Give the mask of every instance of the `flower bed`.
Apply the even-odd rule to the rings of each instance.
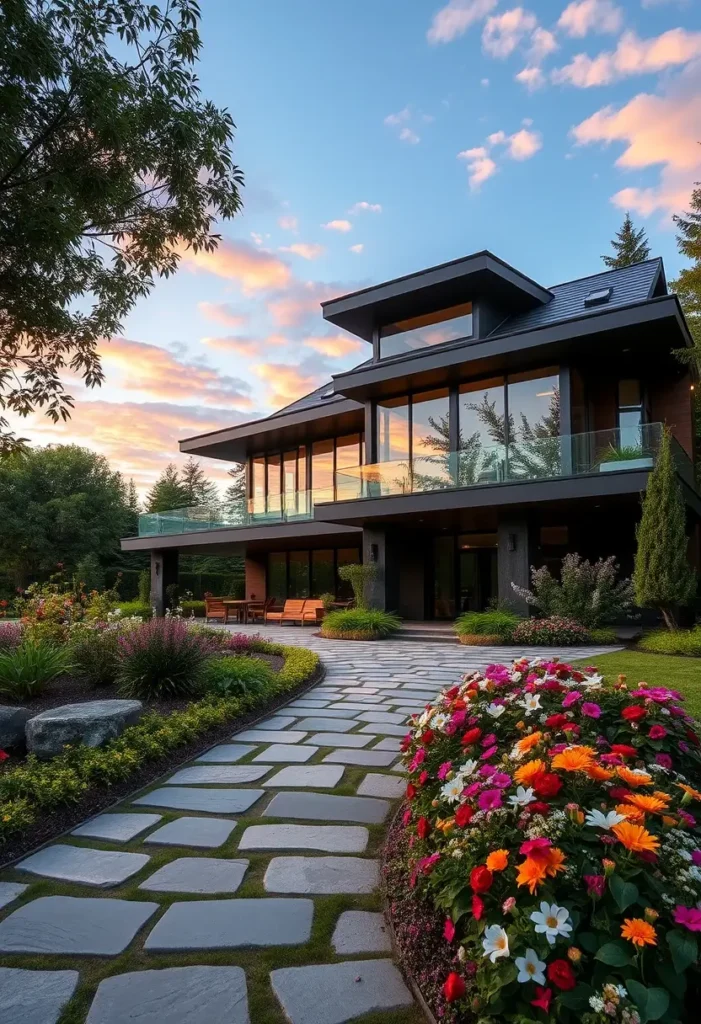
[[[584,645],[592,643],[592,638],[590,632],[586,627],[571,619],[555,615],[548,618],[539,619],[531,618],[522,620],[513,631],[511,640],[514,645],[554,646],[573,646]]]
[[[412,731],[403,744],[410,778],[403,820],[411,849],[410,882],[444,919],[444,934],[454,953],[445,960],[438,1012],[457,1022],[629,1023],[688,1021],[699,984],[697,936],[701,929],[701,836],[691,809],[701,800],[699,739],[677,692],[641,684],[629,690],[623,677],[610,686],[592,669],[577,671],[557,661],[521,660],[509,668],[497,664],[469,675],[413,720]]]

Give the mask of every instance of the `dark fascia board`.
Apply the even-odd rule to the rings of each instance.
[[[449,369],[468,364],[473,361],[488,359],[568,341],[604,332],[670,318],[675,320],[679,328],[681,347],[694,347],[677,295],[665,295],[609,310],[604,309],[553,324],[509,334],[493,335],[481,340],[468,339],[455,343],[416,351],[410,354],[376,362],[333,376],[334,393],[355,397],[362,401],[369,396],[368,390],[386,382],[444,368]]]
[[[330,535],[346,534],[350,537],[357,535],[361,530],[352,526],[343,526],[310,520],[305,522],[273,524],[247,527],[223,528],[180,534],[122,538],[120,544],[123,551],[137,551],[171,549],[182,549],[189,552],[192,548],[212,547],[218,545],[243,545],[259,541],[283,541],[291,539],[313,539]]]
[[[474,254],[326,301],[321,303],[324,319],[367,341],[372,341],[374,327],[382,320],[392,320],[397,314],[395,304],[410,295],[425,295],[427,302],[424,312],[431,311],[430,293],[443,294],[451,284],[457,285],[464,279],[478,275],[498,280],[500,293],[506,307],[528,308],[549,302],[553,297],[553,293],[489,252],[485,250]],[[393,311],[390,315],[383,316],[384,307]],[[457,294],[452,301],[460,301]]]
[[[181,452],[224,458],[234,461],[245,461],[253,439],[259,440],[261,449],[265,449],[265,440],[266,434],[326,419],[331,420],[340,415],[356,412],[363,409],[362,405],[350,399],[333,399],[327,402],[320,402],[309,407],[286,413],[284,411],[265,418],[181,440],[179,444]],[[218,453],[217,449],[226,446],[226,453]]]

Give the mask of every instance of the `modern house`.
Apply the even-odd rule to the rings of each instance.
[[[164,587],[176,577],[178,552],[245,555],[247,599],[301,597],[339,591],[338,566],[360,560],[378,563],[373,602],[412,620],[451,619],[465,609],[481,609],[495,597],[519,604],[510,583],[527,585],[530,565],[556,564],[572,550],[590,558],[614,554],[627,574],[632,568],[641,496],[656,458],[664,423],[670,427],[678,474],[688,511],[690,558],[699,565],[701,497],[695,483],[692,371],[674,353],[693,344],[678,299],[668,291],[662,260],[656,259],[547,288],[485,251],[322,303],[324,319],[367,343],[367,360],[303,398],[265,418],[181,441],[182,452],[246,465],[247,500],[230,509],[195,508],[141,516],[139,537],[122,540],[124,550],[151,550],[152,598],[162,604]]]

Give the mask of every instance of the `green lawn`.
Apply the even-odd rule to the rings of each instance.
[[[600,672],[611,679],[622,673],[626,675],[629,684],[645,681],[652,685],[663,685],[680,691],[686,698],[685,707],[696,718],[701,719],[701,658],[662,655],[633,651],[623,651],[618,653],[601,656],[594,661],[587,659],[574,663],[581,666],[595,663]]]

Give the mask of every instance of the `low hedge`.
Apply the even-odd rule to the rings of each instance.
[[[570,646],[590,644],[592,640],[591,635],[588,629],[574,620],[558,616],[551,616],[543,619],[523,619],[514,630],[512,636],[513,643],[517,645]]]
[[[467,644],[487,644],[510,643],[514,632],[521,620],[517,614],[507,609],[498,608],[480,612],[464,612],[455,622],[453,628],[461,642]]]
[[[259,652],[283,656],[285,660],[283,667],[263,694],[251,693],[235,697],[217,698],[207,697],[169,715],[149,711],[137,724],[126,729],[121,736],[100,748],[66,746],[61,754],[50,761],[44,762],[31,755],[21,764],[0,774],[0,846],[12,835],[32,825],[40,814],[67,803],[76,802],[93,786],[109,786],[126,780],[147,762],[157,760],[170,751],[191,742],[208,731],[302,685],[319,667],[319,657],[314,652],[261,641],[255,645]]]
[[[324,617],[321,628],[321,636],[325,638],[351,640],[372,640],[385,638],[400,628],[401,624],[400,618],[392,613],[376,609],[350,609],[330,612]]]
[[[651,653],[697,657],[701,657],[701,626],[698,625],[688,631],[680,629],[671,631],[667,629],[657,629],[646,634],[638,641],[638,647],[642,650]]]

